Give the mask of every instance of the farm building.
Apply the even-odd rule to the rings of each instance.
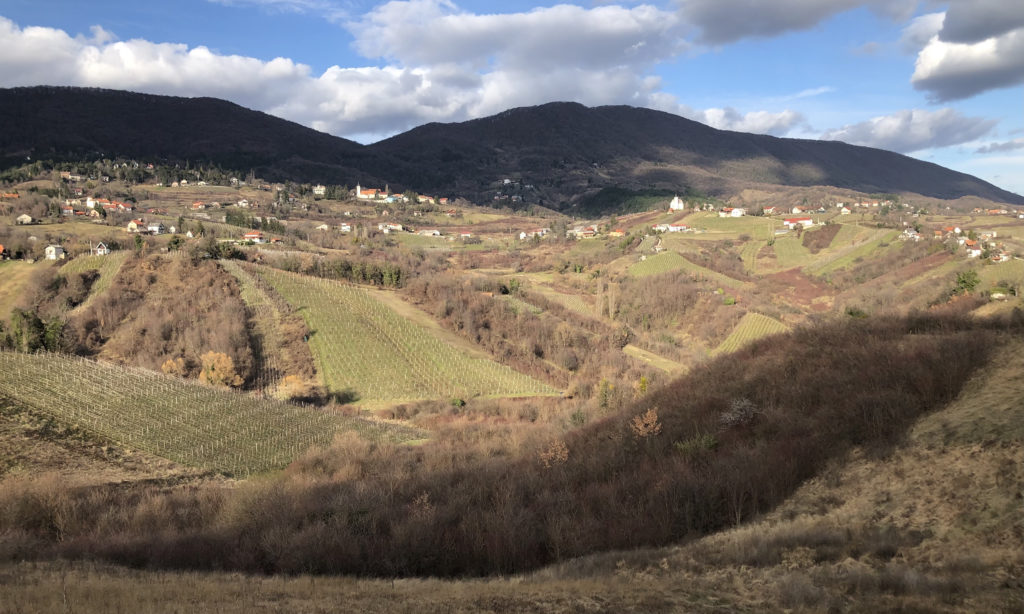
[[[16,218],[16,223],[20,225],[27,225],[33,223],[33,218],[27,214],[22,214]]]
[[[242,238],[243,241],[250,241],[254,243],[264,243],[265,241],[263,233],[258,231],[253,231],[244,234]]]
[[[45,248],[44,252],[46,260],[55,260],[64,259],[66,254],[64,250],[61,246],[57,245],[50,245]]]
[[[784,224],[787,228],[792,229],[798,226],[805,228],[813,226],[814,222],[812,218],[808,217],[799,217],[795,218],[788,218],[784,220]]]

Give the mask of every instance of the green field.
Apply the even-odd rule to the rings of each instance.
[[[900,231],[888,230],[880,230],[874,232],[869,240],[864,241],[849,249],[843,251],[842,255],[831,259],[820,260],[807,267],[806,272],[815,275],[824,275],[854,265],[858,259],[866,259],[878,254],[880,250],[892,248],[896,243]],[[883,243],[888,244],[883,247]]]
[[[737,237],[744,234],[749,235],[753,238],[766,238],[770,236],[774,229],[779,226],[778,222],[768,217],[752,216],[745,216],[737,218],[727,217],[720,217],[716,214],[701,213],[689,216],[684,222],[694,228],[705,230],[709,234],[713,234],[718,238],[724,238]]]
[[[815,257],[802,243],[802,239],[796,237],[795,233],[791,233],[776,238],[774,244],[774,249],[776,257],[776,270],[787,270],[792,268],[805,266],[814,261]]]
[[[117,251],[105,256],[94,255],[77,257],[66,264],[61,268],[61,273],[66,276],[85,272],[91,270],[99,271],[99,277],[92,285],[89,296],[76,310],[84,309],[97,297],[102,295],[111,285],[118,272],[129,255],[128,251]]]
[[[0,395],[55,419],[112,440],[190,466],[243,476],[281,468],[313,445],[328,445],[337,432],[352,431],[369,440],[400,442],[424,437],[421,431],[401,426],[385,425],[361,418],[347,417],[333,411],[254,397],[140,369],[134,369],[58,354],[22,354],[0,350]]]
[[[714,350],[713,354],[730,353],[753,341],[771,335],[787,332],[789,327],[775,319],[755,312],[747,312],[727,338]]]
[[[744,263],[745,268],[749,273],[756,274],[759,272],[757,260],[757,256],[760,251],[766,244],[764,241],[752,240],[744,243],[740,253],[741,258]]]
[[[637,262],[630,266],[628,270],[629,275],[636,277],[644,277],[673,271],[680,270],[689,262],[675,251],[664,251],[654,255],[648,255],[645,260]]]
[[[430,329],[401,316],[366,289],[334,281],[313,278],[259,266],[256,272],[302,315],[312,333],[309,343],[324,381],[330,391],[352,397],[363,403],[380,404],[425,399],[481,395],[498,397],[550,395],[559,394],[554,388],[491,360],[476,357],[443,341]]]

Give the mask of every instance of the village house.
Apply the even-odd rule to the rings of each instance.
[[[69,205],[70,204],[60,205],[60,212],[61,216],[70,217],[74,215],[74,210],[73,206]]]
[[[917,231],[912,228],[906,228],[903,232],[899,237],[899,239],[904,240],[910,240],[916,242],[921,240],[921,235]]]
[[[27,225],[32,224],[34,220],[30,215],[26,214],[20,214],[16,219],[16,223],[19,225]]]
[[[806,228],[813,226],[815,221],[810,217],[799,217],[795,218],[788,218],[784,220],[784,226],[790,229],[800,226]]]
[[[437,229],[422,229],[417,232],[418,235],[423,236],[441,236],[442,233]]]
[[[198,210],[202,210],[206,208],[206,204],[201,201],[196,201],[191,204],[190,208],[194,211]]]
[[[775,215],[778,211],[778,207],[774,206],[769,206],[761,208],[764,215]]]
[[[139,233],[146,232],[146,225],[144,221],[140,219],[133,219],[127,223],[126,230],[131,233]]]
[[[339,231],[343,233],[350,233],[352,230],[351,224],[349,223],[344,222],[339,225]]]
[[[725,207],[719,211],[719,217],[741,217],[745,215],[745,209],[741,208]]]
[[[677,224],[668,224],[667,231],[670,232],[684,232],[690,229],[688,225],[684,224],[680,224],[676,223]]]
[[[382,231],[383,233],[388,234],[392,232],[399,232],[403,231],[403,225],[396,223],[382,223],[384,222],[378,224],[378,230]]]
[[[974,240],[966,239],[963,243],[966,253],[969,258],[975,258],[981,256],[983,250],[978,241]]]
[[[616,238],[625,236],[625,231],[619,228],[616,228],[608,233],[609,237],[616,237]]]
[[[659,223],[661,224],[656,224],[652,226],[652,230],[656,232],[669,232],[669,224],[665,223]]]
[[[90,248],[90,254],[94,255],[101,256],[109,255],[111,251],[105,243],[101,242],[95,246]]]
[[[7,260],[10,258],[10,254],[7,248],[2,244],[0,244],[0,260]]]
[[[45,258],[48,260],[53,260],[64,259],[66,255],[64,250],[61,246],[57,245],[49,245],[44,249]]]
[[[526,231],[522,231],[519,236],[519,240],[524,240],[528,238],[537,237],[544,237],[550,232],[550,228],[537,228]],[[591,227],[588,227],[589,230],[595,230]]]
[[[264,243],[265,241],[263,233],[259,231],[251,231],[244,234],[242,238],[243,241],[250,242],[258,244]]]
[[[847,215],[851,214],[851,209],[849,208],[844,205],[840,205],[839,210],[840,215]]]
[[[322,197],[326,195],[326,186],[320,184],[316,184],[318,185],[313,186],[312,191],[315,196]]]
[[[357,199],[368,200],[375,200],[384,196],[381,190],[377,189],[363,189],[358,182],[355,191],[355,195]]]

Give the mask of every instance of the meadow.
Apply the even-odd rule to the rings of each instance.
[[[0,265],[0,321],[6,319],[16,305],[22,294],[22,290],[31,279],[36,271],[49,265],[42,263],[30,263],[22,261],[2,261]]]
[[[253,396],[179,379],[143,369],[129,368],[58,354],[28,354],[0,351],[0,395],[63,423],[127,446],[154,454],[182,464],[241,477],[282,468],[311,447],[328,445],[337,433],[352,431],[371,441],[399,442],[421,438],[423,433],[415,429],[346,416],[334,410],[297,405]]]
[[[491,360],[475,357],[441,340],[433,331],[401,316],[366,289],[339,282],[309,277],[258,266],[254,271],[303,316],[312,333],[309,342],[324,382],[330,391],[344,400],[383,404],[423,399],[462,398],[473,396],[516,397],[559,394],[554,388]]]

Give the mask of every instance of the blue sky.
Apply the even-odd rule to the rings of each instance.
[[[0,15],[0,87],[43,84],[93,86],[187,96],[215,96],[361,142],[371,142],[429,121],[457,121],[494,114],[510,107],[567,99],[589,104],[634,104],[675,113],[720,128],[793,137],[834,139],[893,150],[978,176],[1024,195],[1024,3],[1005,0],[701,0],[545,2],[457,0],[191,0],[132,2],[116,0],[1,0]]]

